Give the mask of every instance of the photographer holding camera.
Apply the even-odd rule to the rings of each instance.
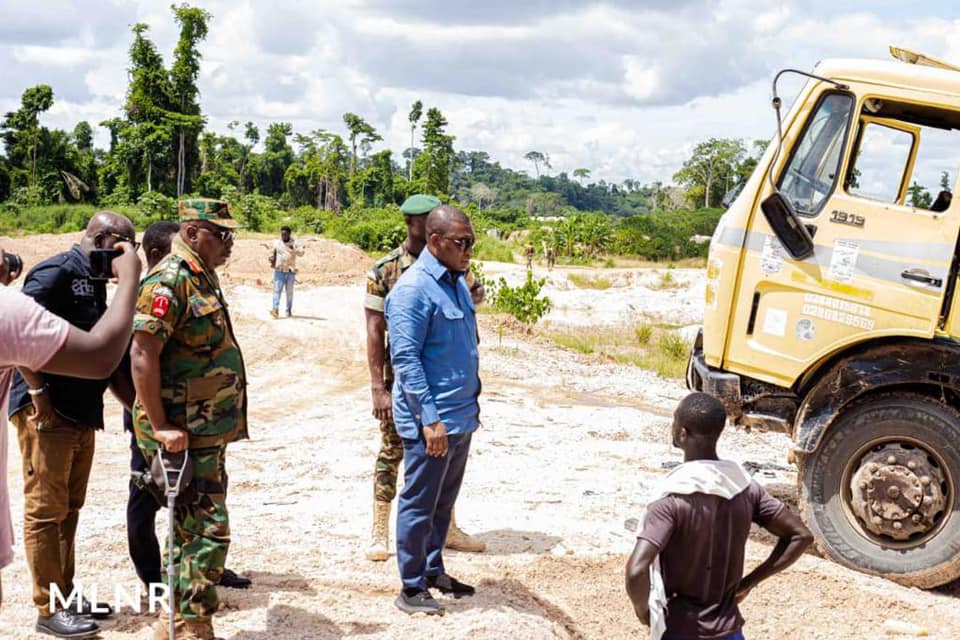
[[[12,544],[13,536],[6,482],[6,432],[5,423],[7,399],[13,367],[22,366],[49,373],[90,378],[99,378],[109,375],[120,361],[127,345],[141,264],[131,245],[118,245],[126,251],[113,265],[113,272],[119,279],[117,291],[110,309],[89,333],[73,327],[63,319],[49,312],[25,295],[6,286],[18,275],[23,266],[11,271],[11,265],[22,265],[19,259],[13,262],[0,248],[0,299],[0,570],[9,563],[13,556]]]
[[[24,538],[27,562],[33,578],[33,600],[39,611],[37,630],[60,638],[95,632],[98,626],[82,617],[106,617],[112,610],[105,605],[94,606],[84,600],[76,611],[51,611],[50,590],[54,583],[64,595],[72,592],[74,573],[74,544],[80,508],[83,504],[94,453],[94,431],[103,428],[103,393],[109,386],[124,406],[132,406],[134,392],[128,379],[112,370],[98,380],[41,373],[22,363],[10,389],[10,421],[15,425],[22,454],[25,499]],[[23,292],[53,314],[84,331],[92,330],[107,310],[106,282],[112,272],[111,261],[124,253],[115,247],[120,243],[128,243],[136,250],[134,226],[126,217],[107,211],[94,214],[79,244],[36,265],[25,277]],[[125,327],[128,336],[132,322]]]

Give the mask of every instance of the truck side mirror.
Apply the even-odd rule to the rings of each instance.
[[[779,192],[775,192],[761,202],[761,208],[767,221],[778,239],[793,259],[802,260],[812,256],[814,252],[814,244],[812,238],[794,210],[788,199]]]

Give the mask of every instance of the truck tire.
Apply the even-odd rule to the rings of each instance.
[[[871,397],[844,408],[824,437],[818,449],[805,459],[802,471],[804,517],[821,551],[836,562],[866,573],[880,575],[907,586],[930,588],[950,582],[960,575],[960,412],[929,397],[910,393],[894,393]]]

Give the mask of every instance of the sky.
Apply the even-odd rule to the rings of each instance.
[[[523,155],[534,149],[550,156],[550,174],[588,167],[594,179],[669,182],[696,143],[713,137],[769,139],[775,125],[769,102],[771,77],[784,66],[810,70],[820,59],[836,57],[886,58],[890,43],[960,64],[960,18],[947,2],[718,0],[612,0],[604,3],[567,0],[325,0],[298,1],[200,0],[193,2],[214,15],[202,49],[201,102],[210,129],[225,134],[230,121],[254,121],[264,133],[269,122],[288,121],[298,133],[322,128],[343,133],[342,113],[350,111],[365,117],[385,137],[381,145],[400,153],[411,141],[407,115],[415,99],[444,112],[457,150],[484,150],[506,167],[535,172]],[[16,109],[24,89],[44,82],[54,88],[55,106],[41,118],[46,126],[71,129],[81,119],[95,125],[97,144],[106,145],[106,131],[95,124],[120,114],[127,83],[128,52],[134,23],[144,22],[169,66],[178,33],[167,0],[105,0],[21,2],[0,0],[0,113]],[[784,85],[788,95],[799,86]]]

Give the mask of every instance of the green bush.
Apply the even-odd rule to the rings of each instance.
[[[487,290],[487,295],[491,301],[491,306],[497,311],[508,313],[521,322],[532,325],[537,323],[553,306],[548,296],[539,296],[546,279],[534,279],[531,272],[527,270],[525,282],[521,285],[516,287],[509,286],[504,278],[500,278],[495,286],[488,280],[483,280]]]
[[[176,220],[178,213],[177,200],[173,198],[156,191],[153,191],[142,194],[137,203],[138,208],[143,221],[147,224],[162,220]]]
[[[634,255],[650,260],[673,260],[686,258],[705,257],[709,249],[709,243],[698,244],[689,240],[696,235],[711,236],[723,211],[718,209],[703,209],[694,211],[661,212],[631,216],[620,221],[615,230],[612,246],[613,252],[622,255]]]

